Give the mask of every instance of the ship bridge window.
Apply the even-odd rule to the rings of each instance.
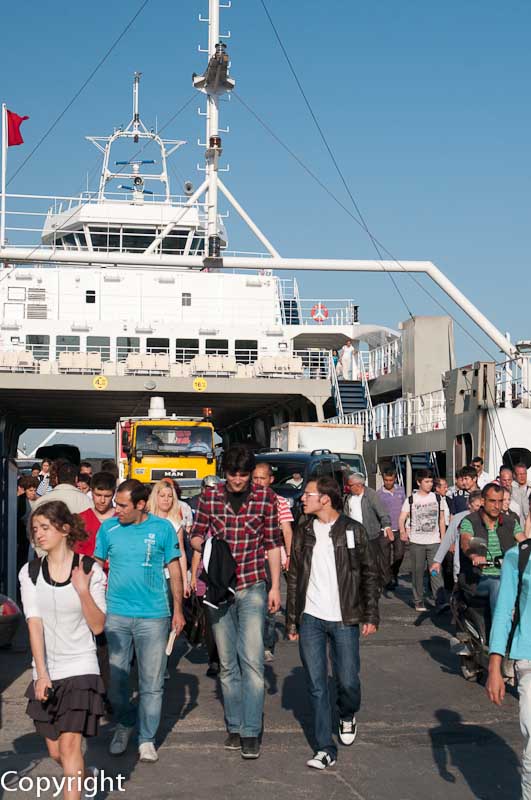
[[[95,304],[96,302],[96,294],[95,290],[87,290],[86,293],[86,303],[89,304]]]
[[[49,349],[50,337],[47,335],[37,335],[26,335],[26,350],[32,352],[35,359],[38,360],[49,360]]]
[[[80,352],[80,336],[68,336],[56,336],[56,353],[58,354],[62,352]]]
[[[228,355],[228,340],[224,340],[206,339],[205,344],[205,353],[208,355]]]
[[[203,255],[205,250],[205,239],[202,237],[194,236],[190,248],[190,255]]]
[[[77,245],[75,237],[73,233],[70,233],[63,236],[60,242],[61,244],[66,245],[70,248],[77,248]]]
[[[160,353],[165,354],[169,354],[169,339],[161,338],[147,338],[146,343],[146,352],[150,354],[155,354]]]
[[[186,247],[188,236],[188,231],[186,230],[174,229],[171,234],[163,239],[162,246],[162,252],[167,253],[184,254]]]
[[[190,307],[192,304],[192,297],[191,293],[182,293],[182,306],[185,307]]]
[[[176,339],[176,363],[189,363],[195,356],[199,354],[199,339]]]
[[[237,363],[248,364],[255,362],[258,356],[258,344],[257,340],[235,340],[235,356]]]
[[[107,228],[89,227],[93,250],[109,251],[110,250],[120,250],[120,233],[118,228]]]
[[[122,247],[122,251],[133,252],[143,252],[152,244],[157,232],[155,228],[145,229],[124,228],[123,232]]]
[[[126,361],[128,354],[133,353],[140,353],[140,341],[139,337],[117,337],[116,343],[117,345],[117,361],[120,362]]]
[[[86,246],[86,237],[84,232],[77,232],[76,235],[77,242],[79,247],[85,248]]]
[[[100,353],[102,360],[110,361],[110,337],[94,336],[87,336],[87,346],[86,348],[87,352],[93,352]]]

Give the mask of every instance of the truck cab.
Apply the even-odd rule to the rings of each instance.
[[[215,475],[216,469],[214,450],[214,426],[208,419],[170,416],[166,417],[159,413],[159,417],[150,416],[146,417],[122,418],[118,424],[117,437],[118,459],[121,469],[121,475],[124,479],[133,478],[145,483],[154,483],[164,478],[176,479],[183,488],[196,488],[207,475]]]

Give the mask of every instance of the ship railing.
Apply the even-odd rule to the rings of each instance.
[[[165,375],[171,377],[237,377],[241,378],[330,380],[330,351],[315,349],[274,354],[259,354],[258,349],[238,349],[231,355],[225,350],[215,350],[201,355],[192,348],[180,348],[174,353],[165,347],[150,348],[142,352],[136,347],[102,345],[98,346],[62,345],[51,347],[48,337],[41,337],[44,341],[39,344],[26,345],[21,342],[8,350],[0,348],[0,372],[29,372],[49,375],[58,374],[149,375]]]
[[[528,354],[518,356],[513,359],[509,359],[496,365],[495,403],[498,407],[517,408],[515,407],[531,408],[531,358]]]
[[[359,424],[364,425],[365,440],[386,439],[446,429],[446,403],[443,389],[432,392],[416,396],[400,398],[392,402],[381,404],[350,414],[337,416],[327,421],[336,423]]]
[[[299,321],[295,324],[318,327],[327,326],[351,326],[358,323],[359,319],[359,308],[353,301],[342,298],[340,299],[323,299],[311,300],[301,299],[298,306],[299,314]]]
[[[376,348],[368,350],[368,378],[371,380],[381,376],[402,370],[402,346],[401,339],[396,339],[392,341]]]
[[[61,237],[73,232],[67,226],[70,214],[72,218],[80,207],[101,204],[97,192],[84,192],[76,196],[31,195],[6,193],[6,234],[7,244],[14,247],[21,246],[50,247],[50,243],[44,244],[40,241],[43,231],[48,238],[52,237],[52,247]],[[168,220],[168,208],[179,208],[189,200],[186,196],[172,195],[169,203],[165,203],[165,195],[146,195],[142,203],[146,205],[159,204],[161,211],[159,220],[150,220],[144,227],[158,224],[162,229]],[[103,233],[116,237],[119,226],[130,228],[133,223],[128,225],[120,221],[112,222],[93,220],[89,223]],[[128,206],[133,202],[131,192],[116,192],[107,195],[103,203],[118,202]],[[201,228],[206,224],[207,214],[207,207],[205,203],[195,203],[190,208],[196,210]],[[70,249],[87,249],[86,242],[77,243],[71,242]],[[50,218],[60,214],[64,215],[60,224]],[[115,250],[120,249],[114,244],[108,249]],[[68,248],[68,244],[61,243],[62,248]],[[146,237],[140,232],[136,235]],[[205,235],[199,231],[197,235]]]

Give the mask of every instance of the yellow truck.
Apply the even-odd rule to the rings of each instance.
[[[147,417],[124,417],[119,420],[116,433],[117,461],[120,467],[120,477],[124,479],[133,478],[146,483],[153,483],[166,477],[177,480],[182,488],[198,487],[204,477],[216,474],[216,464],[214,451],[214,426],[208,418],[200,417],[190,417],[166,416],[162,398],[153,397]]]

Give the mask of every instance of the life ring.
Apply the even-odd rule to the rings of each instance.
[[[313,320],[319,324],[323,324],[327,320],[329,316],[329,311],[327,307],[323,303],[319,302],[314,305],[311,310],[311,316]]]

